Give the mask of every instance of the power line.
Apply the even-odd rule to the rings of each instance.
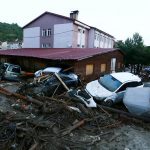
[[[52,34],[49,36],[40,36],[28,37],[23,37],[26,38],[30,38],[43,37],[50,37],[54,35],[63,34],[65,33],[74,31],[75,32],[79,32],[74,30],[70,30],[68,31],[62,32],[54,34]]]
[[[79,32],[75,30],[68,30],[68,31],[64,31],[65,32],[55,33],[55,34],[52,34],[50,36],[33,36],[33,37],[24,37],[24,38],[50,37],[55,35],[63,34],[68,32],[73,32],[74,31],[74,32]],[[106,35],[100,35],[101,37],[103,37],[103,38],[108,38],[109,39],[110,38],[111,39],[109,36]],[[109,37],[109,38],[108,38]]]

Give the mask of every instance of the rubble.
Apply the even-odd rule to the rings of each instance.
[[[83,104],[74,102],[68,99],[59,99],[44,97],[36,96],[36,98],[29,98],[25,96],[15,93],[13,93],[1,87],[1,91],[0,93],[2,97],[7,97],[7,100],[11,107],[11,110],[4,111],[2,108],[0,111],[0,122],[1,120],[0,126],[2,127],[0,130],[0,145],[5,149],[12,149],[10,148],[17,149],[49,149],[51,146],[51,149],[64,149],[71,148],[69,149],[76,148],[85,148],[85,144],[86,142],[89,146],[97,143],[105,133],[101,134],[100,126],[106,127],[106,128],[115,123],[116,121],[112,119],[106,120],[110,117],[104,112],[101,112],[101,110],[91,109],[87,109]],[[82,133],[88,132],[89,136],[85,138],[82,137],[82,140],[78,140],[75,130]],[[76,108],[80,111],[75,110],[71,108]],[[110,134],[109,132],[105,134]]]
[[[97,150],[101,148],[102,149],[135,149],[137,148],[142,149],[145,147],[150,147],[149,141],[146,145],[142,145],[142,144],[145,139],[141,140],[141,145],[139,145],[139,140],[132,142],[131,137],[133,135],[135,135],[137,129],[141,130],[140,131],[137,137],[140,137],[140,134],[147,133],[146,137],[149,140],[150,134],[146,132],[150,130],[149,125],[150,119],[145,117],[145,118],[134,115],[131,114],[124,109],[124,111],[116,108],[112,108],[104,106],[98,104],[93,108],[88,108],[86,104],[80,101],[84,94],[79,94],[74,97],[69,95],[70,90],[67,85],[65,90],[59,95],[55,94],[51,97],[41,95],[37,92],[33,92],[33,88],[37,88],[38,85],[43,83],[45,78],[41,78],[43,79],[38,82],[26,82],[26,84],[18,83],[13,83],[3,82],[0,87],[0,145],[2,150],[8,149],[19,150],[56,150],[60,149],[71,150],[82,149],[80,150],[89,149],[93,149]],[[78,90],[82,92],[83,91],[79,89],[75,89],[74,91],[77,95]],[[134,131],[135,124],[139,126]],[[131,131],[131,136],[127,131]],[[84,98],[88,98],[87,94]],[[78,96],[81,96],[78,100]],[[146,123],[142,122],[146,120]],[[134,146],[138,144],[138,147]],[[126,123],[127,127],[125,128]],[[144,126],[145,130],[142,127]],[[15,89],[14,91],[13,86]]]

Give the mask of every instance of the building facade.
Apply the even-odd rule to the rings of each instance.
[[[41,15],[23,27],[23,48],[113,48],[114,42],[114,37],[96,28],[90,26],[86,24],[79,21],[78,20],[78,11],[72,11],[74,12],[70,13],[70,17],[68,17],[48,12],[46,12]]]
[[[7,62],[20,65],[21,66],[23,70],[35,72],[36,71],[49,66],[56,67],[60,67],[64,69],[66,69],[70,68],[71,70],[72,71],[80,76],[82,80],[89,81],[99,78],[100,76],[105,74],[108,73],[122,71],[124,54],[120,50],[116,49],[98,49],[100,48],[87,49],[85,48],[81,50],[80,48],[67,48],[45,49],[41,48],[39,49],[27,48],[29,49],[8,50],[4,51],[0,51],[0,58],[1,62]]]

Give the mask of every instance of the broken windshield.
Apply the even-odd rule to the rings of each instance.
[[[118,80],[113,77],[114,76],[108,75],[104,75],[106,76],[102,77],[98,80],[100,84],[108,90],[112,92],[113,92],[117,89],[119,88],[122,83]]]

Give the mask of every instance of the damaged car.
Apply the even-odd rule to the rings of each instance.
[[[65,91],[66,91],[64,87],[60,82],[54,74],[53,76],[52,76],[47,80],[46,80],[42,86],[41,94],[45,96],[52,96],[56,94],[60,94]],[[70,88],[75,88],[77,87],[79,83],[79,79],[77,75],[71,72],[63,73],[65,72],[61,73],[63,72],[59,72],[58,74],[65,84]]]
[[[63,69],[58,67],[46,67],[48,68],[41,69],[37,71],[34,73],[35,77],[38,77],[44,74],[44,75],[52,73],[56,73],[54,72],[58,73],[63,71]]]
[[[21,71],[21,67],[19,65],[15,65],[10,63],[3,63],[1,66],[1,80],[4,79],[5,79],[13,81],[19,81],[20,79]]]
[[[86,85],[86,89],[95,99],[97,101],[101,102],[105,105],[111,106],[115,103],[121,102],[123,99],[124,94],[127,87],[143,87],[143,84],[140,78],[137,76],[131,73],[127,72],[117,72],[119,73],[114,73],[105,75],[97,80],[91,82]]]

